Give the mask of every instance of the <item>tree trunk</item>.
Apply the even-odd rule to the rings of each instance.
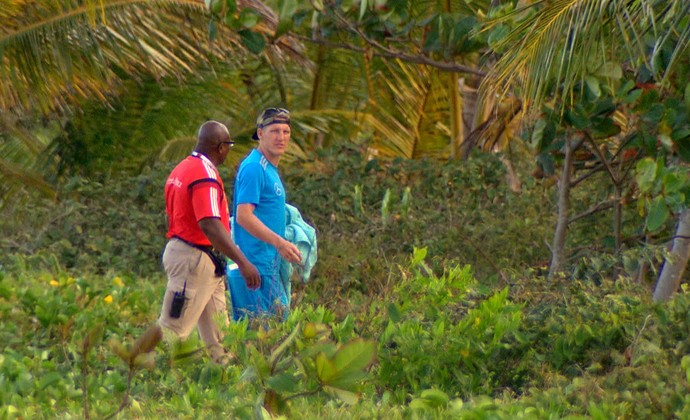
[[[450,143],[450,149],[451,159],[458,159],[457,152],[464,141],[463,108],[462,98],[458,84],[458,75],[455,73],[449,73],[449,80],[450,109],[451,136]]]
[[[653,296],[654,302],[667,301],[678,290],[685,268],[690,257],[690,209],[686,209],[680,214],[677,228],[670,255],[665,261],[664,265],[658,280]]]
[[[558,183],[558,211],[557,222],[552,247],[552,257],[548,277],[551,278],[557,273],[561,271],[565,260],[565,243],[568,224],[569,202],[570,183],[571,179],[573,156],[573,140],[566,138],[565,143],[565,157],[563,164],[562,173]]]

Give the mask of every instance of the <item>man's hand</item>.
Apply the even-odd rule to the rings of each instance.
[[[254,265],[247,260],[242,264],[238,264],[238,267],[242,276],[245,280],[245,282],[248,288],[253,290],[258,289],[261,285],[261,277],[258,271]]]
[[[297,246],[290,242],[286,240],[282,240],[282,242],[278,245],[277,249],[281,256],[287,261],[293,263],[301,264],[302,257],[300,251]]]
[[[253,289],[257,289],[261,284],[261,278],[259,273],[255,266],[249,261],[238,247],[232,242],[231,237],[220,221],[220,219],[210,217],[199,220],[199,224],[202,230],[214,247],[219,250],[237,264],[241,274],[245,281],[248,288]]]

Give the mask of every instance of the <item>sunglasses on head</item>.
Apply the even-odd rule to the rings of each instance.
[[[267,108],[260,116],[257,121],[257,127],[264,127],[271,124],[275,122],[279,122],[283,123],[290,124],[290,114],[288,110],[284,108]]]

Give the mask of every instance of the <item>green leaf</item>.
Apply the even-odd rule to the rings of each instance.
[[[440,16],[434,20],[437,20],[431,24],[431,29],[427,35],[423,45],[423,50],[429,52],[439,51],[441,48],[440,30],[441,22]]]
[[[685,206],[685,194],[683,193],[677,192],[672,194],[665,196],[665,202],[667,206],[673,211],[680,212]]]
[[[358,396],[356,393],[349,391],[329,386],[325,386],[324,389],[327,392],[333,395],[345,403],[349,405],[356,404],[358,400]]]
[[[61,374],[57,372],[49,372],[41,377],[41,379],[39,382],[38,387],[41,391],[42,390],[52,385],[57,382],[59,382],[62,378],[62,374]]]
[[[597,121],[592,127],[594,131],[593,133],[594,137],[600,139],[604,138],[608,138],[618,134],[621,130],[619,126],[615,124],[611,118],[604,118]]]
[[[510,33],[510,29],[505,25],[499,25],[491,31],[487,41],[489,45],[492,49],[496,49],[498,44]],[[499,49],[498,52],[502,52]]]
[[[338,373],[333,379],[329,381],[329,386],[337,387],[338,388],[355,392],[358,386],[368,375],[368,373],[363,371],[356,371],[354,372],[350,372],[346,374],[342,374]]]
[[[387,312],[390,320],[396,323],[399,322],[402,318],[401,314],[400,309],[398,306],[395,302],[391,302],[387,307]]]
[[[256,380],[259,376],[259,374],[255,366],[248,366],[243,372],[239,378],[239,382],[252,382]]]
[[[403,194],[401,201],[401,211],[402,217],[407,217],[409,210],[409,206],[411,199],[411,190],[410,186],[407,186],[404,191]]]
[[[427,401],[429,405],[435,408],[438,407],[444,407],[448,404],[449,400],[448,395],[444,392],[440,390],[434,389],[428,389],[421,392],[421,398]]]
[[[351,341],[340,348],[337,352],[333,360],[338,376],[342,376],[357,371],[363,370],[375,359],[375,342],[359,338]]]
[[[257,24],[259,20],[259,16],[252,10],[244,7],[240,13],[239,19],[243,27],[249,29],[253,28]]]
[[[362,0],[360,1],[359,20],[361,21],[365,14],[367,10],[368,6],[368,0]]]
[[[547,123],[542,117],[535,122],[530,141],[533,148],[541,144]]]
[[[596,71],[596,75],[607,78],[617,80],[622,79],[623,75],[621,67],[618,63],[614,62],[607,62]]]
[[[248,30],[240,30],[238,33],[244,46],[250,51],[255,54],[261,53],[265,47],[266,43],[262,35],[258,33]]]
[[[428,248],[425,247],[421,248],[415,248],[413,252],[413,255],[411,260],[411,264],[412,266],[416,266],[423,262],[425,259],[427,255],[427,249]]]
[[[225,0],[226,8],[226,16],[231,15],[235,13],[237,9],[237,5],[236,0]]]
[[[224,22],[226,26],[234,31],[238,31],[242,29],[242,25],[238,17],[237,17],[233,14],[226,14],[224,21]]]
[[[622,102],[625,104],[631,104],[638,100],[642,94],[644,92],[640,89],[636,89],[631,91],[623,98]]]
[[[279,16],[280,20],[289,19],[296,13],[297,9],[297,0],[279,0]]]
[[[211,0],[208,5],[208,7],[212,12],[216,14],[221,13],[223,6],[224,1],[222,0]]]
[[[282,35],[288,32],[292,29],[293,25],[293,22],[291,18],[286,18],[288,19],[281,19],[278,24],[274,35],[274,38],[278,38]]]
[[[583,130],[589,127],[592,123],[588,116],[584,115],[583,111],[580,107],[579,109],[572,109],[567,111],[566,114],[567,121],[576,129]]]
[[[315,361],[316,365],[318,379],[324,384],[328,384],[331,379],[337,374],[337,370],[334,363],[330,360],[327,357],[324,353],[319,353],[316,357]]]
[[[216,20],[212,19],[209,22],[209,37],[210,41],[214,41],[216,37],[217,31],[215,21]]]
[[[272,376],[267,379],[267,383],[268,387],[278,392],[285,393],[291,393],[296,391],[299,382],[295,376],[286,372],[284,372],[277,375]]]
[[[681,366],[685,371],[687,381],[690,382],[690,356],[686,355],[682,357],[681,362]]]
[[[382,202],[381,207],[381,215],[382,221],[384,225],[387,224],[389,217],[390,213],[391,193],[390,189],[386,189]]]
[[[658,230],[667,220],[669,215],[669,211],[663,197],[655,197],[650,203],[648,207],[648,214],[646,219],[646,223],[648,231],[653,232]]]
[[[676,173],[673,172],[664,174],[663,179],[663,187],[665,194],[669,195],[677,192],[682,190],[687,187],[688,183],[688,176],[684,173]]]
[[[650,192],[653,190],[655,183],[657,167],[656,161],[651,158],[647,157],[639,161],[636,166],[636,174],[635,178],[641,192]]]
[[[679,143],[680,141],[690,137],[690,128],[684,128],[686,127],[672,131],[671,137],[672,138],[674,142]],[[689,139],[685,141],[690,143]]]
[[[596,77],[592,76],[586,76],[585,79],[586,84],[591,93],[598,99],[601,95],[601,91],[598,79]]]
[[[690,81],[686,86],[684,92],[684,100],[686,107],[686,108],[690,109]]]
[[[677,143],[678,149],[678,153],[681,158],[685,163],[690,162],[690,141],[686,140],[682,141],[678,141]]]
[[[409,406],[411,409],[416,410],[424,411],[430,409],[431,407],[428,401],[422,398],[415,398],[410,401]]]

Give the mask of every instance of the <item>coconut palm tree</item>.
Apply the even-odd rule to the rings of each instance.
[[[45,191],[50,191],[50,185],[40,175],[37,158],[54,138],[65,140],[64,127],[80,110],[84,104],[102,103],[106,113],[122,106],[121,99],[134,89],[144,90],[153,82],[163,86],[175,86],[193,78],[215,76],[214,71],[234,67],[238,68],[254,56],[247,48],[259,33],[269,33],[275,30],[275,17],[258,1],[243,1],[249,12],[242,15],[244,27],[241,31],[232,30],[207,10],[207,3],[202,0],[96,0],[37,2],[18,0],[0,0],[0,92],[0,132],[2,157],[0,164],[0,175],[4,178],[3,195],[9,194],[11,186],[31,185]],[[300,59],[300,46],[287,37],[265,48],[265,55]],[[263,13],[264,21],[252,25],[251,17]]]
[[[682,0],[557,0],[546,2],[533,2],[493,21],[489,28],[515,19],[518,25],[495,46],[502,56],[484,81],[481,92],[483,96],[514,96],[524,103],[523,112],[529,117],[541,113],[545,103],[559,103],[561,112],[574,105],[583,95],[586,89],[595,94],[603,87],[613,86],[619,82],[625,72],[634,74],[639,82],[651,82],[662,89],[673,89],[674,76],[680,68],[688,69],[686,53],[690,39],[690,26],[687,22],[690,3]],[[559,188],[559,208],[558,221],[552,247],[553,256],[550,269],[551,276],[561,270],[565,260],[564,244],[568,221],[568,198],[572,157],[578,147],[583,144],[580,136],[565,138],[565,156]]]

